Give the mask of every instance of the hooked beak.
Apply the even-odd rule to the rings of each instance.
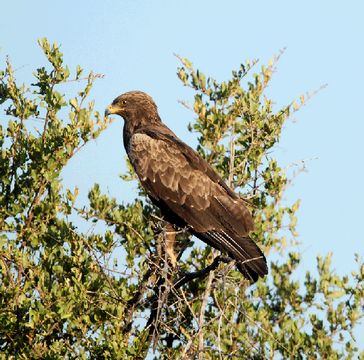
[[[110,115],[115,114],[119,111],[122,110],[116,107],[111,104],[105,109],[105,111],[104,116],[106,117]]]

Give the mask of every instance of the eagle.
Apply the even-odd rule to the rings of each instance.
[[[141,184],[152,201],[160,210],[163,217],[169,224],[168,231],[171,234],[175,228],[187,228],[190,233],[209,245],[219,250],[235,260],[239,270],[252,284],[268,273],[267,263],[263,253],[253,240],[249,237],[249,233],[254,229],[253,219],[243,200],[223,180],[213,169],[205,159],[189,146],[178,138],[161,120],[157,107],[151,96],[141,91],[129,91],[115,98],[105,111],[105,117],[112,114],[119,115],[124,119],[123,136],[123,141],[126,152]],[[173,235],[167,243],[167,252],[175,265],[176,259],[173,252]]]

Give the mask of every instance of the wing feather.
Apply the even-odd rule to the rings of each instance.
[[[149,184],[148,189],[152,197],[158,200],[163,199],[167,193],[169,201],[181,204],[186,204],[204,211],[210,204],[209,199],[212,193],[212,187],[216,184],[203,173],[199,170],[192,168],[182,153],[165,142],[154,138],[146,134],[140,133],[136,133],[131,137],[128,150],[128,154],[138,176],[143,185],[147,179]]]
[[[247,236],[253,228],[253,221],[249,211],[236,193],[232,191],[214,171],[209,164],[189,147],[178,139],[168,128],[156,129],[147,128],[139,130],[131,136],[127,150],[129,157],[142,184],[155,203],[163,210],[166,217],[173,218],[175,223],[188,225],[196,236],[222,251],[226,251],[230,256],[237,260],[240,271],[248,278],[253,281],[267,273],[267,268],[265,258],[258,246]]]

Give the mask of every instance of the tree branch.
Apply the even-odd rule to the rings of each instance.
[[[197,278],[203,278],[207,276],[210,272],[216,269],[221,262],[226,263],[230,262],[233,260],[229,257],[220,255],[216,257],[212,263],[205,268],[195,272],[187,273],[186,273],[175,282],[173,286],[174,290],[176,290],[184,285],[189,282]]]
[[[175,291],[187,283],[198,278],[200,279],[204,278],[214,270],[216,269],[221,262],[228,263],[232,261],[232,259],[226,256],[222,256],[220,255],[215,258],[212,263],[205,268],[198,271],[184,274],[167,289],[166,282],[170,281],[170,277],[161,276],[158,281],[154,288],[154,295],[150,298],[151,306],[151,312],[145,328],[146,330],[149,326],[149,342],[154,338],[157,327],[156,321],[160,313],[161,305],[168,297],[171,289]]]

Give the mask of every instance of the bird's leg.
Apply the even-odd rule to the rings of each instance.
[[[177,264],[177,259],[174,252],[174,247],[176,236],[176,231],[173,226],[169,223],[167,223],[164,229],[165,238],[166,246],[166,252],[168,255],[171,261],[172,267],[175,268]]]

